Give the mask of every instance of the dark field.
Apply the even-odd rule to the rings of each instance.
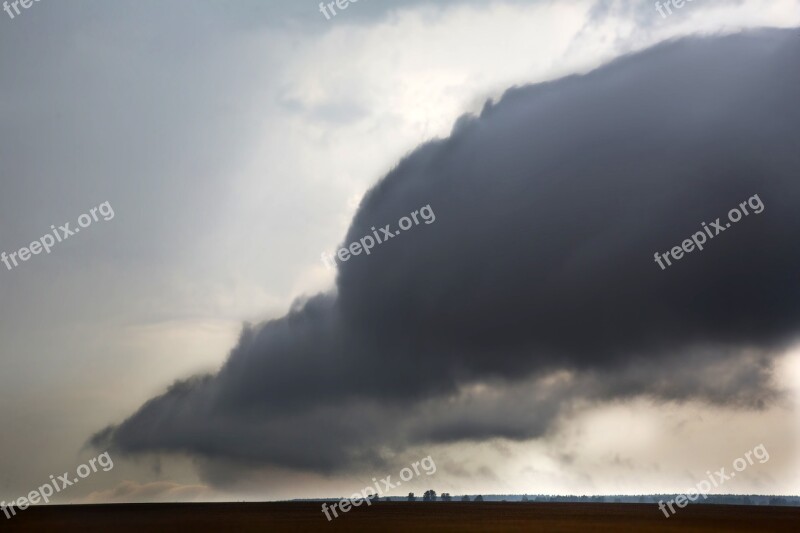
[[[668,519],[653,505],[625,504],[537,503],[416,503],[396,502],[356,508],[328,523],[317,503],[158,504],[37,507],[23,511],[9,521],[0,515],[3,531],[26,532],[101,532],[106,533],[147,532],[210,532],[335,531],[378,532],[412,531],[455,532],[506,532],[525,531],[550,532],[575,532],[618,531],[635,533],[658,532],[800,532],[800,509],[787,507],[701,505],[689,506]]]

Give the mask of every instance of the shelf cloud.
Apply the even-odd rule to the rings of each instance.
[[[591,402],[647,396],[657,401],[692,400],[762,409],[781,393],[772,384],[773,358],[794,341],[800,327],[800,220],[795,213],[800,194],[799,37],[796,30],[757,30],[728,36],[678,39],[617,60],[587,74],[509,90],[496,102],[487,102],[479,116],[462,116],[449,137],[418,146],[367,193],[341,243],[351,243],[427,204],[434,210],[437,222],[400,235],[340,265],[334,290],[296,301],[285,317],[245,328],[219,373],[182,380],[120,423],[94,434],[91,443],[123,453],[180,453],[204,459],[329,472],[360,462],[381,463],[384,449],[399,451],[414,445],[496,438],[526,439],[543,436],[576,399]],[[666,250],[755,194],[764,202],[765,210],[715,238],[701,254],[691,254],[664,271],[653,261],[653,252]]]

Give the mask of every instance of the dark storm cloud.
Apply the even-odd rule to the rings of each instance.
[[[126,421],[97,435],[93,442],[129,452],[185,452],[199,457],[327,471],[350,464],[380,461],[377,449],[495,437],[524,438],[544,435],[571,400],[627,398],[643,395],[662,400],[698,400],[759,408],[776,395],[770,383],[772,357],[796,336],[800,314],[800,221],[795,213],[800,197],[800,105],[800,40],[796,31],[767,31],[719,38],[681,40],[626,57],[589,74],[508,91],[497,104],[487,104],[479,117],[462,117],[449,138],[418,147],[366,195],[343,242],[350,243],[424,205],[431,205],[437,220],[407,232],[340,266],[336,292],[297,302],[286,317],[246,329],[219,374],[181,383],[149,402]],[[662,272],[652,253],[667,250],[756,193],[767,206]]]

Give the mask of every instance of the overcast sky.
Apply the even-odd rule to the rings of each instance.
[[[43,0],[13,18],[0,11],[0,250],[10,254],[107,201],[115,213],[9,270],[0,263],[0,499],[14,499],[107,449],[116,465],[59,494],[59,502],[272,499],[349,494],[430,454],[438,472],[396,490],[462,493],[630,493],[682,491],[762,443],[771,455],[725,486],[733,493],[798,493],[797,455],[800,385],[798,224],[800,0],[695,1],[663,18],[649,1],[359,1],[327,21],[315,1]],[[662,271],[652,253],[666,251],[757,193],[765,207]],[[436,217],[330,270],[319,258],[427,205]]]

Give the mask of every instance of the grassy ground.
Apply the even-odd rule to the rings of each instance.
[[[425,503],[385,502],[353,509],[330,522],[325,519],[319,504],[298,503],[177,504],[104,505],[100,506],[39,506],[20,512],[10,520],[0,515],[1,530],[15,532],[84,532],[88,533],[167,532],[266,532],[281,531],[304,532],[326,531],[381,532],[519,532],[523,531],[580,533],[606,531],[638,533],[659,532],[800,532],[800,509],[787,507],[691,505],[667,519],[655,505],[633,504],[534,503]]]

